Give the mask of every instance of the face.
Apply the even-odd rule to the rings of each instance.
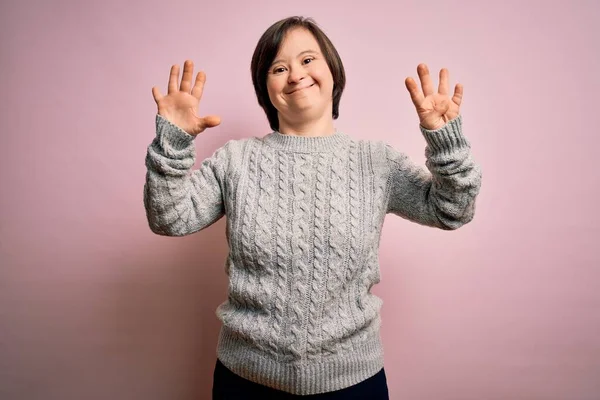
[[[310,31],[303,28],[296,28],[287,32],[286,36],[274,61],[269,70],[267,78],[267,87],[270,99],[273,105],[278,111],[281,119],[282,117],[289,121],[301,121],[305,119],[320,118],[327,115],[332,118],[332,110],[333,77],[318,43]]]

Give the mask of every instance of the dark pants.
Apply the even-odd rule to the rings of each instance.
[[[295,395],[261,385],[245,379],[235,374],[227,368],[217,359],[214,375],[213,390],[213,400],[232,400],[253,399],[276,400],[306,399],[341,400],[359,399],[378,400],[389,400],[388,388],[384,368],[375,375],[362,382],[347,388],[332,392],[305,396]]]

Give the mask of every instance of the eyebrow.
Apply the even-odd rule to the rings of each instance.
[[[299,57],[305,54],[310,53],[319,54],[319,52],[315,50],[305,50],[297,55],[297,57]],[[282,62],[285,60],[279,59],[274,61],[273,61],[270,66],[271,67],[276,64],[280,62]]]

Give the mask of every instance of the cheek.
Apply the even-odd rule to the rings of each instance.
[[[277,82],[271,82],[267,81],[267,90],[268,96],[272,106],[276,108],[274,109],[280,110],[282,102],[282,100],[280,96],[281,91],[279,89]]]
[[[275,95],[274,89],[272,85],[273,84],[267,83],[267,90],[268,96],[272,104],[276,103],[274,101],[276,96]]]
[[[326,70],[320,71],[317,78],[322,88],[328,91],[328,92],[333,90],[333,78],[331,73],[328,69]]]
[[[278,80],[274,79],[268,79],[267,82],[267,91],[272,101],[281,91],[282,89],[282,86]]]
[[[333,81],[331,77],[323,77],[320,82],[320,91],[323,96],[329,97],[333,95]]]

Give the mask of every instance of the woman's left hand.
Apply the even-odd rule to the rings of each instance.
[[[423,91],[420,91],[416,82],[410,77],[406,78],[405,83],[418,114],[421,126],[429,130],[435,130],[441,128],[449,121],[459,116],[459,109],[463,95],[463,86],[460,84],[456,84],[454,94],[452,98],[449,97],[449,90],[448,83],[449,71],[445,68],[440,69],[440,78],[438,92],[435,94],[433,83],[427,65],[423,64],[419,64],[417,70]]]

